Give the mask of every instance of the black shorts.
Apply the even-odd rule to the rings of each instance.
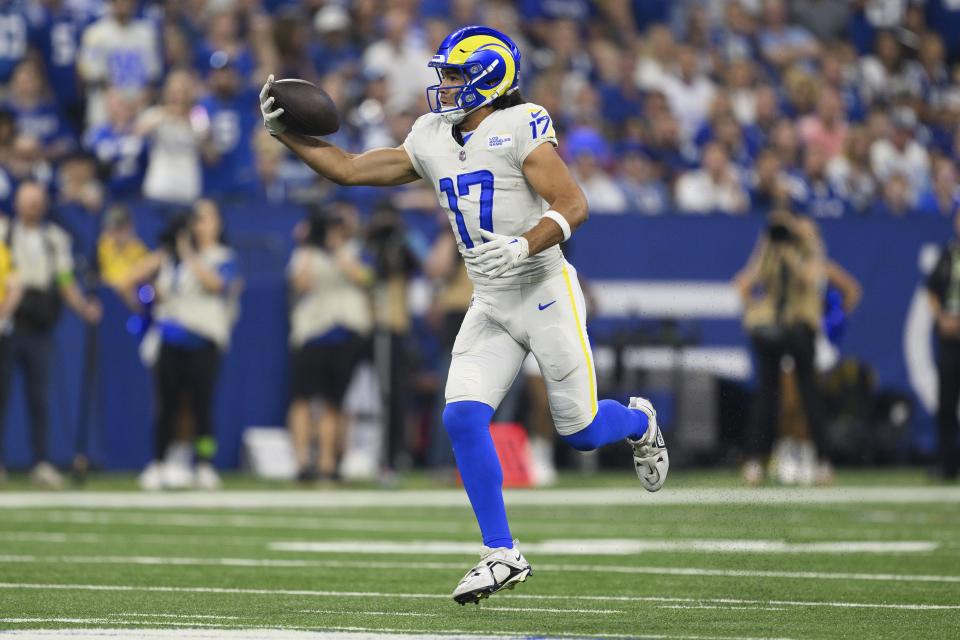
[[[291,353],[291,394],[294,399],[306,399],[319,397],[337,407],[341,405],[356,366],[362,354],[363,340],[360,336],[355,335],[340,342],[328,344],[323,343],[315,344],[308,343]]]

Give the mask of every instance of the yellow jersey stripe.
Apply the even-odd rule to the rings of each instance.
[[[588,375],[590,390],[590,395],[592,411],[592,415],[596,415],[598,409],[595,384],[595,374],[593,365],[584,330],[579,321],[579,313],[570,278],[565,265],[562,270],[571,304],[574,312],[577,329],[582,351],[588,368]]]

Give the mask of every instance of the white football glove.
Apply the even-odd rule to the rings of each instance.
[[[280,108],[272,109],[275,102],[275,97],[269,96],[270,87],[274,81],[274,75],[270,74],[259,95],[260,107],[266,130],[273,136],[279,135],[285,132],[287,126],[279,120],[280,116],[284,113],[284,109]]]
[[[514,237],[497,234],[481,229],[480,234],[487,242],[466,252],[465,262],[473,266],[490,278],[496,278],[517,266],[529,256],[529,247],[527,239],[523,237]]]

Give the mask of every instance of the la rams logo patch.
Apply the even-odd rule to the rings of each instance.
[[[513,144],[512,135],[508,134],[500,134],[498,135],[492,135],[488,137],[488,149],[495,149],[511,147]]]

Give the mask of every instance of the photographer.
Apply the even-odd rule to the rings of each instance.
[[[928,296],[936,326],[938,353],[937,361],[939,389],[937,419],[939,444],[937,473],[945,480],[956,480],[960,469],[960,449],[957,444],[958,428],[957,408],[960,401],[960,275],[960,213],[954,219],[956,238],[943,248],[936,266],[929,276],[926,285]]]
[[[367,228],[367,245],[374,257],[375,269],[375,283],[373,288],[374,360],[386,412],[387,442],[385,469],[388,474],[397,469],[401,453],[406,451],[407,417],[411,372],[415,371],[410,362],[411,356],[407,342],[411,326],[408,298],[409,281],[419,262],[409,244],[403,221],[397,210],[391,204],[382,204],[374,214]]]
[[[823,247],[812,221],[797,217],[786,211],[776,211],[770,215],[768,227],[761,235],[747,264],[734,280],[744,305],[744,325],[748,332],[755,356],[758,386],[745,441],[747,460],[743,468],[744,479],[749,485],[759,484],[763,478],[763,462],[769,454],[777,428],[780,407],[781,369],[785,355],[792,359],[800,395],[812,439],[821,458],[816,481],[826,484],[832,476],[832,468],[825,458],[825,442],[814,369],[815,339],[823,317],[823,287],[826,275],[826,260]]]
[[[163,489],[169,476],[162,462],[175,433],[182,401],[187,400],[195,427],[195,451],[197,462],[193,478],[194,487],[205,489],[219,489],[220,480],[211,462],[216,450],[216,442],[213,432],[212,406],[221,356],[229,346],[231,332],[237,316],[237,302],[240,286],[234,252],[222,243],[222,221],[216,203],[202,199],[196,205],[186,227],[176,231],[172,248],[168,240],[163,247],[149,256],[130,278],[135,283],[156,274],[155,290],[158,304],[164,309],[157,320],[160,338],[159,354],[154,368],[157,400],[154,459],[140,476],[140,487],[149,490]]]
[[[99,303],[86,297],[75,280],[70,238],[60,227],[45,220],[48,208],[47,192],[39,183],[25,182],[18,187],[15,198],[15,220],[0,222],[0,237],[9,248],[13,266],[23,287],[23,294],[14,316],[14,326],[7,351],[0,366],[0,398],[7,399],[14,368],[21,368],[23,372],[32,437],[32,447],[37,462],[30,476],[35,483],[50,487],[59,487],[64,483],[59,473],[47,460],[48,394],[50,352],[53,347],[54,334],[64,301],[85,321],[92,324],[98,323],[102,313]],[[3,402],[0,410],[5,411],[7,402]]]
[[[343,217],[322,209],[314,211],[303,227],[301,243],[293,252],[287,269],[292,301],[290,316],[291,378],[291,400],[288,417],[299,469],[298,480],[305,482],[320,478],[327,480],[336,479],[338,462],[345,444],[346,423],[341,406],[372,325],[370,305],[366,290],[372,281],[372,274],[359,260],[359,246],[352,238],[353,225]],[[310,401],[316,398],[323,399],[323,406],[315,424],[311,420]],[[311,462],[311,442],[315,435],[319,450],[317,468]]]

